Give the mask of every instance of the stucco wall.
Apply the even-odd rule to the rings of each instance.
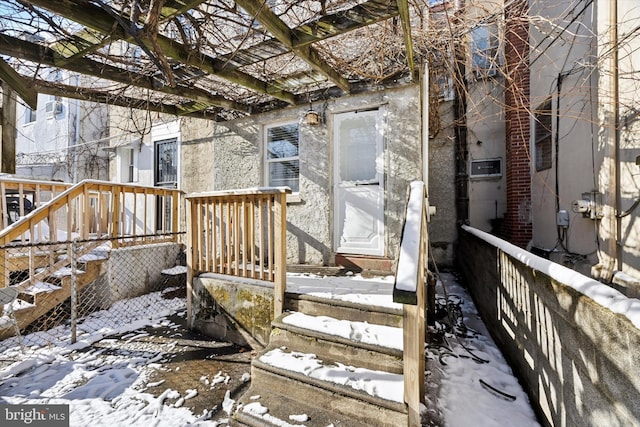
[[[430,244],[430,262],[434,260],[440,265],[452,265],[454,257],[454,243],[457,237],[455,189],[456,176],[455,169],[455,159],[456,159],[453,127],[447,125],[453,123],[453,102],[440,103],[440,119],[444,126],[429,139],[429,166],[428,189],[429,205],[436,207],[436,214],[432,216],[428,228]]]
[[[501,76],[495,78],[474,80],[469,85],[469,98],[467,114],[468,125],[469,175],[469,221],[470,225],[488,232],[492,231],[499,232],[500,221],[504,219],[506,208],[506,158],[504,100],[504,94],[503,90],[504,80]],[[480,176],[472,176],[471,169],[471,162],[498,159],[502,162],[499,176],[486,177]]]
[[[515,248],[518,253],[517,259],[500,248],[514,248],[496,239],[497,245],[461,229],[457,257],[457,262],[482,316],[497,343],[521,379],[541,420],[545,425],[564,426],[640,426],[640,376],[637,371],[640,361],[640,329],[630,320],[634,317],[616,313],[595,299],[618,301],[618,310],[632,312],[631,307],[640,307],[640,301],[626,298],[609,288],[563,267]],[[573,287],[562,281],[558,277],[572,278]]]
[[[385,216],[387,257],[393,260],[396,256],[409,182],[422,178],[421,122],[418,84],[401,88],[361,94],[327,101],[313,107],[322,113],[321,125],[312,127],[302,123],[302,118],[308,107],[294,107],[224,123],[206,122],[200,120],[183,118],[181,122],[181,171],[180,189],[188,193],[251,187],[266,185],[262,148],[264,125],[299,121],[300,191],[299,198],[289,202],[287,208],[287,262],[293,264],[334,265],[333,218],[333,118],[335,114],[351,111],[379,108],[383,117],[385,153]],[[453,243],[455,239],[453,159],[453,145],[448,137],[450,132],[444,131],[431,142],[430,164],[434,167],[429,188],[430,200],[439,208],[431,226],[431,235],[437,243],[435,251],[439,263],[451,264],[453,257]]]

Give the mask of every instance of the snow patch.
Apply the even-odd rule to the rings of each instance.
[[[403,332],[401,328],[396,328],[387,326],[371,324],[364,322],[353,322],[345,320],[339,320],[325,316],[312,316],[296,312],[283,318],[283,323],[343,338],[367,344],[375,345],[399,350],[403,350]]]

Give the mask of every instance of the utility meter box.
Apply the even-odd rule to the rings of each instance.
[[[564,210],[561,210],[557,212],[557,226],[563,228],[568,228],[569,226],[569,215],[568,211]]]

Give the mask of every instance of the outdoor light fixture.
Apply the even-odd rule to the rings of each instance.
[[[311,109],[305,113],[305,120],[306,124],[311,126],[315,126],[320,124],[320,118],[319,113]]]
[[[320,114],[317,112],[313,110],[311,98],[310,98],[308,94],[309,106],[309,110],[305,113],[304,117],[305,121],[306,124],[312,126],[316,126],[320,124]]]

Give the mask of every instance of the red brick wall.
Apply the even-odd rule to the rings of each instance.
[[[506,164],[507,202],[504,226],[504,235],[507,240],[520,247],[526,247],[532,237],[531,208],[531,158],[529,149],[530,133],[530,104],[529,100],[530,90],[528,56],[529,52],[528,25],[526,14],[526,1],[520,0],[512,3],[505,10],[506,19],[505,50],[505,77],[506,91],[505,96],[506,112]]]

